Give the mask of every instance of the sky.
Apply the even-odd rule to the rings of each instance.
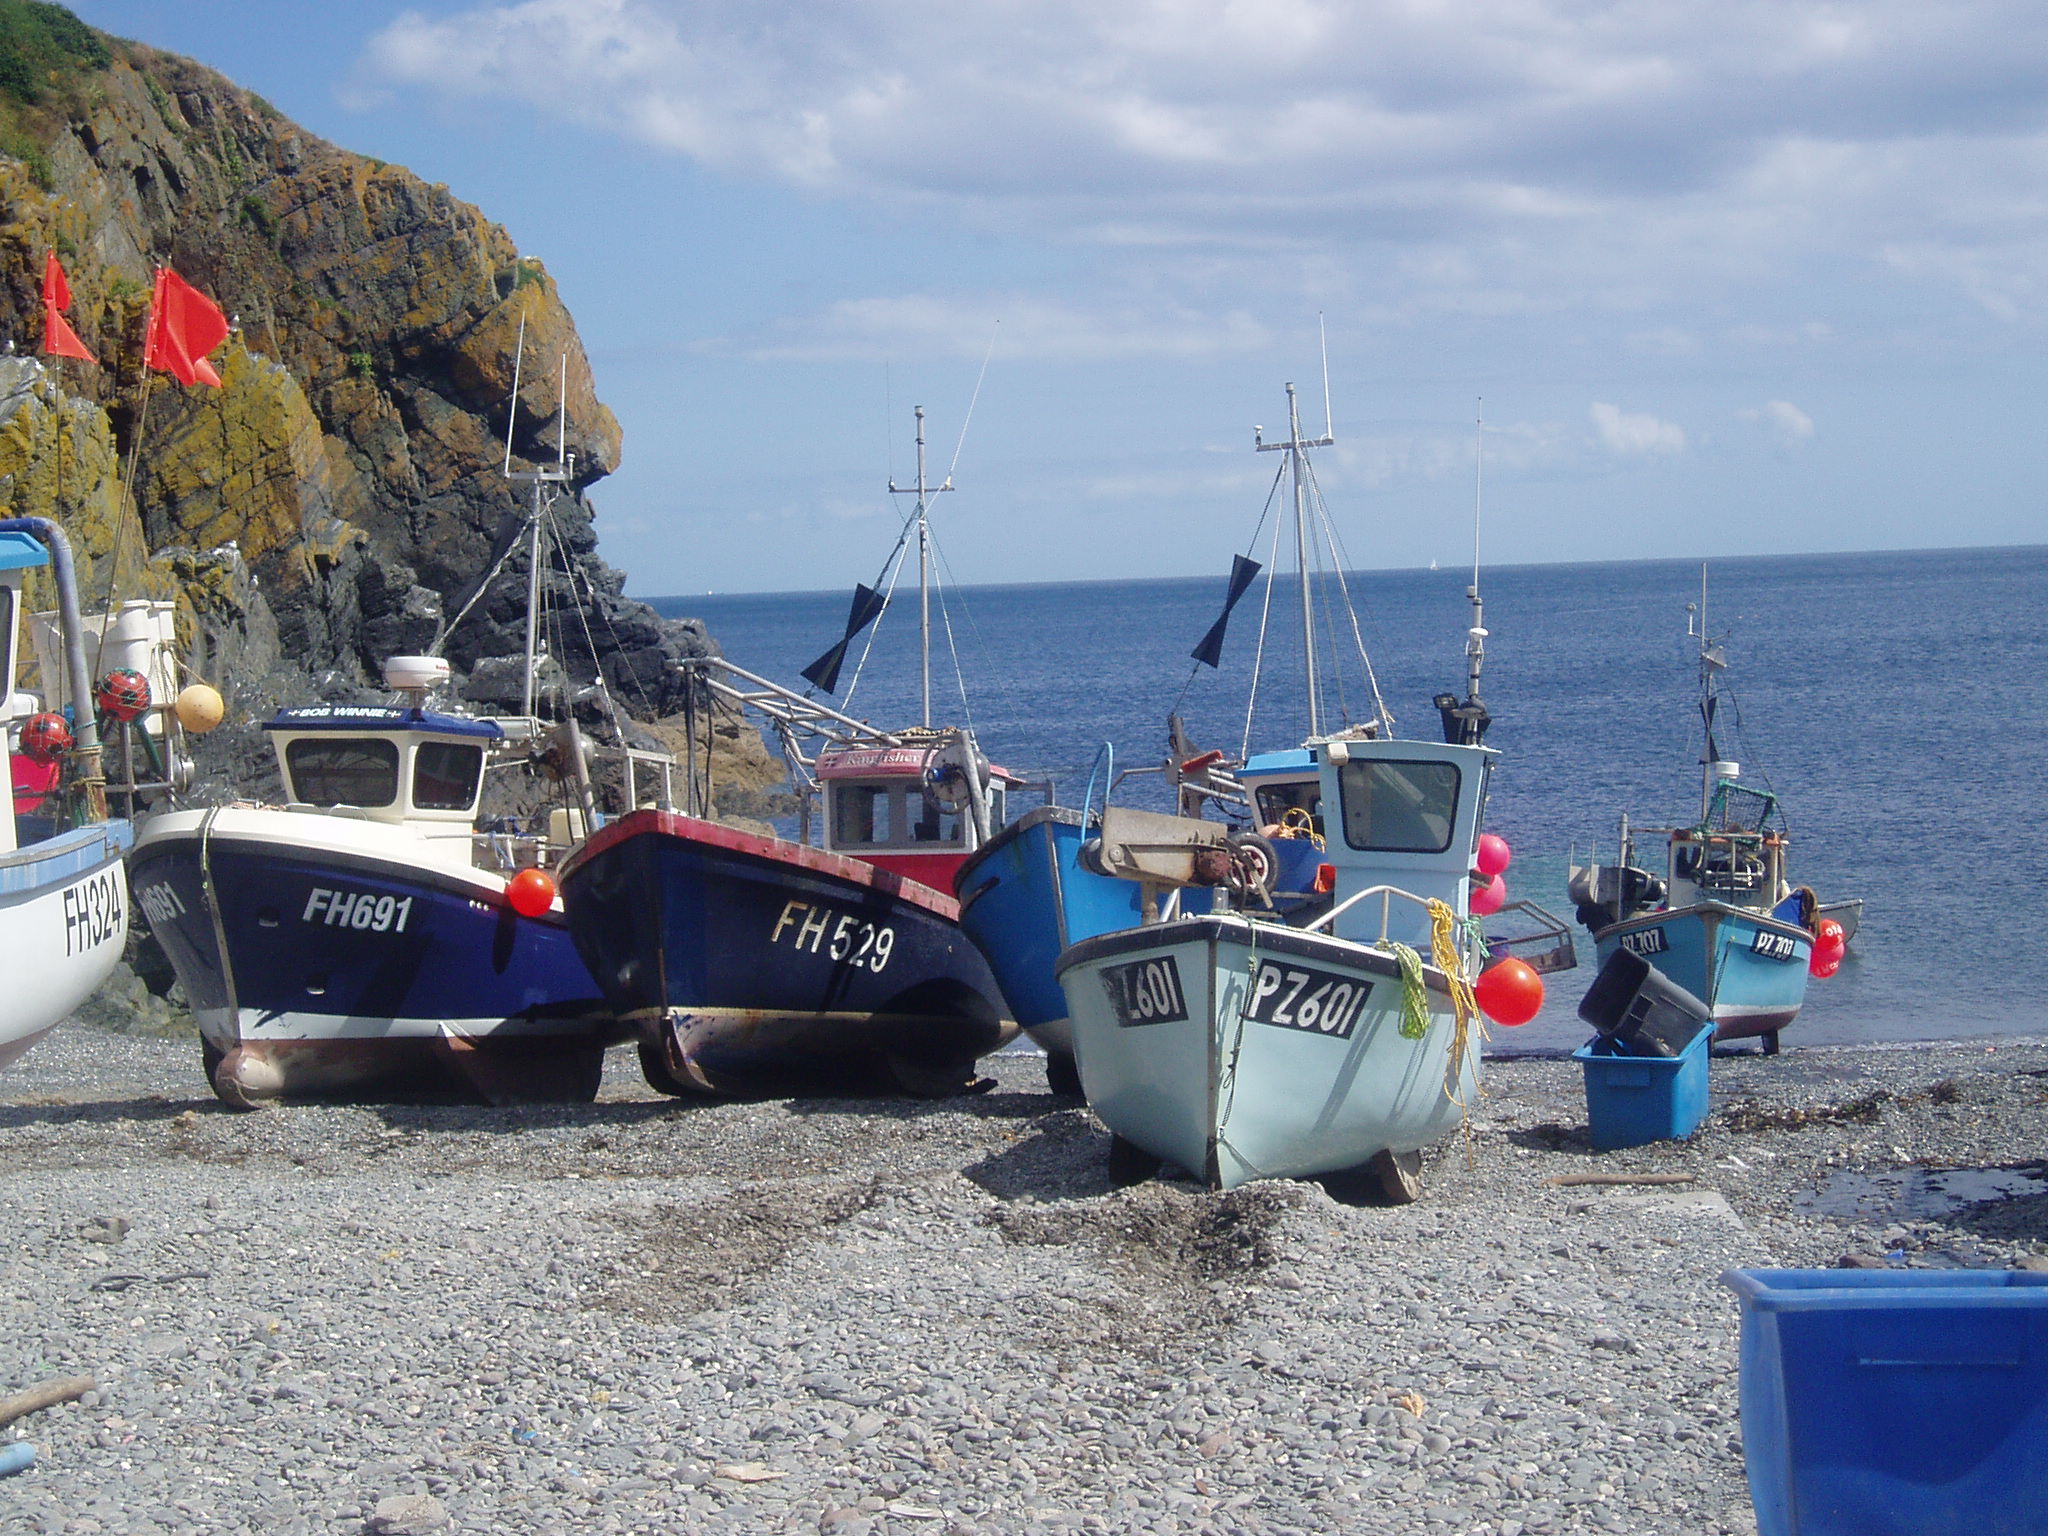
[[[601,552],[638,596],[831,588],[874,577],[908,508],[914,406],[926,408],[936,539],[958,582],[1221,575],[1252,537],[1279,455],[1254,453],[1253,427],[1284,437],[1290,381],[1310,432],[1334,431],[1316,473],[1353,565],[1397,568],[1471,560],[1476,511],[1489,564],[2043,543],[2048,434],[2035,423],[2048,393],[2048,9],[2028,0],[1722,0],[990,0],[946,7],[900,0],[513,0],[399,4],[386,0],[71,0],[87,22],[209,63],[324,138],[408,168],[479,206],[555,276],[626,436],[622,467],[593,490]]]

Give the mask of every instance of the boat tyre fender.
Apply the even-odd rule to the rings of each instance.
[[[1107,877],[1111,874],[1104,862],[1102,839],[1097,835],[1082,842],[1076,852],[1077,863],[1083,869],[1091,873]]]
[[[1231,887],[1234,893],[1250,897],[1262,905],[1270,906],[1273,887],[1278,874],[1279,854],[1272,842],[1261,834],[1241,832],[1232,834],[1227,840],[1232,856]]]

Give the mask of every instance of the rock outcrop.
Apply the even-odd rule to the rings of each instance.
[[[557,604],[579,610],[555,658],[579,686],[600,677],[628,713],[650,720],[679,705],[674,661],[710,645],[695,621],[668,621],[623,596],[623,577],[598,558],[588,488],[620,462],[620,426],[598,399],[581,341],[551,277],[478,210],[405,170],[349,153],[298,128],[262,100],[195,62],[93,32],[56,5],[0,0],[0,325],[15,355],[0,362],[0,503],[9,515],[56,515],[73,534],[93,604],[108,594],[174,596],[188,664],[228,693],[231,715],[247,718],[280,702],[372,692],[384,656],[439,647],[495,706],[509,658],[523,653],[528,494],[503,474],[508,432],[514,471],[556,462],[557,420],[572,460],[549,517],[550,543],[567,556],[545,576]],[[151,279],[157,265],[170,266],[234,317],[234,333],[212,356],[222,387],[186,387],[140,366]],[[99,362],[34,359],[42,340],[42,266],[54,249],[70,275],[70,322]]]

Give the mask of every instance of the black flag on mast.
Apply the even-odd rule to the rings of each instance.
[[[857,584],[844,634],[841,640],[802,671],[802,677],[828,693],[836,693],[839,674],[851,641],[880,615],[888,602],[880,593],[864,584]]]
[[[1226,600],[1221,614],[1191,654],[1196,661],[1217,668],[1220,664],[1220,657],[1227,627],[1232,611],[1262,568],[1260,563],[1240,555],[1235,555]]]

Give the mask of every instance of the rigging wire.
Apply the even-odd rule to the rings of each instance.
[[[1262,609],[1258,643],[1253,664],[1251,688],[1247,698],[1244,731],[1239,756],[1240,762],[1248,760],[1250,739],[1265,648],[1278,565],[1278,546],[1283,520],[1274,519],[1272,541],[1268,551],[1267,580]]]
[[[990,340],[962,425],[952,461],[948,465],[945,480],[949,484],[954,470],[957,466],[976,404],[992,358],[1000,323],[999,318],[994,324]]]
[[[1332,566],[1350,623],[1356,648],[1372,695],[1377,718],[1385,735],[1391,738],[1395,725],[1394,716],[1385,704],[1369,650],[1363,638],[1357,607],[1349,591],[1346,571],[1353,566],[1340,530],[1328,514],[1311,462],[1307,467],[1315,500],[1322,508],[1334,551]]]

